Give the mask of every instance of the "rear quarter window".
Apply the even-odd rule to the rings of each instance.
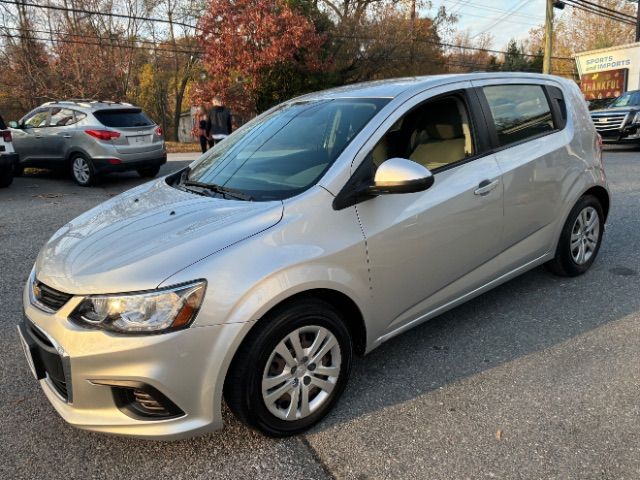
[[[141,109],[111,109],[107,110],[97,111],[93,113],[99,122],[108,127],[118,128],[139,127],[146,127],[155,125],[153,121],[148,118],[142,111]]]
[[[504,146],[524,141],[552,131],[556,129],[548,99],[542,86],[538,85],[497,85],[483,87],[483,91],[490,109],[497,134],[499,146]]]
[[[7,127],[2,117],[0,115],[0,130],[6,130],[7,128]]]

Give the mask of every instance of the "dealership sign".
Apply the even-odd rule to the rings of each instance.
[[[617,69],[595,73],[584,74],[581,76],[580,87],[586,99],[590,100],[606,98],[614,98],[618,97],[627,90],[628,68]]]

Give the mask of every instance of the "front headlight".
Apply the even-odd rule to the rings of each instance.
[[[633,124],[640,124],[640,111],[636,113],[635,114],[633,118],[632,123]]]
[[[197,314],[203,300],[206,287],[206,281],[201,281],[155,291],[130,294],[87,296],[72,313],[71,318],[78,323],[117,332],[128,333],[156,333],[175,330],[187,327],[193,320]]]

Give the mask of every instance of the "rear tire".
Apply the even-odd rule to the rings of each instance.
[[[232,412],[243,422],[267,435],[276,437],[293,435],[302,432],[321,420],[331,409],[343,391],[350,373],[353,349],[351,337],[340,313],[331,305],[318,299],[306,299],[277,309],[267,315],[248,335],[236,353],[225,380],[224,393],[225,399]]]
[[[3,173],[0,173],[0,188],[5,188],[9,186],[13,181],[13,173],[11,168],[7,168]]]
[[[581,197],[571,211],[562,230],[556,253],[555,258],[545,264],[545,268],[555,275],[572,277],[585,273],[591,266],[595,260],[600,248],[604,231],[604,216],[601,203],[595,196],[586,195]]]
[[[160,166],[154,166],[152,167],[148,167],[137,169],[138,174],[143,178],[152,178],[156,176],[159,172],[160,170]]]
[[[70,164],[71,176],[77,184],[84,187],[88,187],[94,185],[96,180],[96,173],[93,164],[90,159],[88,159],[82,155],[76,155],[71,159]]]

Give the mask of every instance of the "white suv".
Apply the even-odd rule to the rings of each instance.
[[[11,131],[8,129],[1,116],[0,117],[0,187],[7,187],[13,182],[13,173],[18,163],[18,157],[13,148]]]

